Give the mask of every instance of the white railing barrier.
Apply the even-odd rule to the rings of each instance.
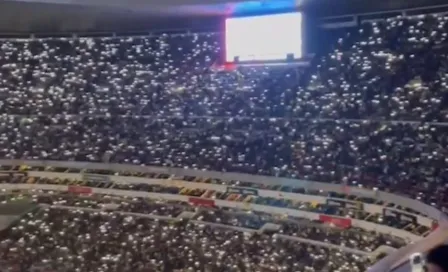
[[[388,271],[392,268],[397,266],[397,262],[401,262],[406,261],[408,256],[413,253],[418,252],[425,252],[426,247],[422,244],[435,244],[431,238],[437,236],[439,240],[438,244],[444,243],[447,238],[440,234],[448,231],[448,217],[436,208],[414,199],[390,193],[354,187],[347,187],[340,184],[332,184],[293,179],[234,173],[227,173],[212,171],[204,171],[189,169],[171,168],[118,164],[111,164],[84,162],[73,162],[34,160],[0,160],[0,165],[18,166],[23,165],[41,167],[56,167],[80,169],[99,169],[110,170],[116,172],[150,172],[164,174],[181,177],[184,176],[192,176],[214,178],[224,180],[236,180],[254,183],[298,187],[306,189],[320,190],[330,192],[349,193],[355,195],[372,198],[386,202],[390,202],[416,211],[433,219],[438,220],[439,224],[439,229],[418,243],[412,244],[404,248],[397,250],[372,267],[369,271],[381,272]]]
[[[132,165],[126,164],[81,162],[65,161],[27,160],[0,160],[0,165],[9,165],[18,166],[23,165],[39,167],[55,167],[79,169],[101,169],[119,172],[148,172],[164,174],[172,176],[192,176],[214,178],[224,180],[235,180],[261,184],[280,185],[332,192],[345,193],[349,192],[354,195],[372,198],[387,202],[391,202],[404,207],[410,208],[433,219],[448,222],[448,217],[436,208],[414,199],[390,193],[355,187],[349,187],[339,184],[333,184],[295,179],[246,174],[211,171],[205,171],[190,169]]]
[[[338,249],[342,251],[358,255],[367,256],[365,257],[369,256],[369,253],[364,251],[359,250],[336,245],[332,244],[327,244],[329,243],[319,241],[311,240],[312,244],[319,246],[326,247],[332,249]],[[308,239],[303,238],[299,237],[295,237],[281,234],[276,234],[277,237],[289,240],[291,240],[305,243],[309,243],[311,241]]]
[[[19,215],[0,215],[0,230],[2,230],[6,229],[9,225],[20,217]]]
[[[213,190],[219,192],[226,192],[230,186],[205,183],[189,182],[181,180],[163,179],[154,179],[138,177],[118,176],[108,176],[108,180],[118,183],[125,184],[146,184],[167,186],[182,187],[194,189]],[[270,190],[256,189],[259,196],[265,197],[280,198],[292,200],[298,200],[302,202],[325,204],[329,198],[321,196],[293,193]],[[82,180],[83,174],[69,173],[46,172],[32,171],[28,172],[29,176],[54,179],[55,178],[78,180]],[[418,224],[431,228],[433,221],[432,219],[422,216],[413,214],[392,208],[387,208],[390,210],[396,210],[403,214],[408,214],[416,217]],[[374,214],[382,214],[384,207],[380,205],[363,203],[363,208],[366,212]],[[345,202],[355,203],[356,202],[345,199],[338,199]],[[238,187],[243,189],[245,187]]]
[[[370,253],[370,259],[373,260],[377,259],[378,256],[383,253],[388,255],[396,251],[397,251],[397,249],[386,245],[382,245]]]
[[[214,200],[214,204],[219,207],[224,207],[240,209],[246,209],[274,214],[291,216],[301,218],[305,218],[313,221],[319,219],[321,214],[307,211],[270,206],[250,203],[246,203],[222,200]],[[166,194],[137,191],[118,190],[114,189],[92,188],[91,187],[92,193],[106,195],[118,195],[122,196],[161,199],[171,201],[189,202],[190,197],[183,195]],[[411,241],[417,241],[422,239],[421,237],[405,231],[386,226],[376,224],[360,220],[351,219],[352,225],[358,227],[371,231],[375,231],[381,233],[390,234]],[[64,191],[68,191],[69,186],[63,185],[28,184],[0,184],[0,189],[7,190],[43,190]],[[203,198],[195,198],[199,200]],[[211,199],[203,199],[207,201]]]
[[[414,253],[421,252],[426,252],[438,245],[442,244],[442,243],[448,239],[448,229],[443,226],[438,229],[432,233],[428,236],[421,240],[399,249],[397,251],[393,252],[372,266],[368,271],[371,272],[378,272],[391,271],[408,261],[409,256]]]
[[[281,230],[282,227],[280,225],[272,223],[265,223],[260,229],[259,231],[262,233],[267,231],[272,232],[276,232],[280,230]]]

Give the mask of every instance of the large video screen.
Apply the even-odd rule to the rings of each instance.
[[[240,62],[251,61],[259,61],[286,60],[287,54],[292,54],[295,60],[302,57],[302,14],[299,12],[280,14],[245,17],[227,18],[225,24],[225,40],[226,54],[225,58],[227,62],[232,62],[237,58]]]

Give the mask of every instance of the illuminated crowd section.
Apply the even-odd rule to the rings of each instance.
[[[118,198],[123,211],[144,214],[129,217],[101,211],[45,208],[40,212],[29,214],[5,232],[0,247],[0,253],[9,263],[0,263],[0,270],[32,271],[31,267],[43,267],[43,271],[57,271],[58,265],[65,264],[67,271],[212,271],[252,271],[363,272],[378,259],[366,258],[383,244],[397,249],[416,244],[443,229],[443,213],[448,207],[448,33],[448,15],[399,17],[378,22],[370,22],[344,32],[332,45],[333,49],[313,59],[308,68],[295,65],[228,65],[233,69],[216,69],[214,64],[227,48],[233,62],[304,56],[295,31],[300,15],[289,14],[292,19],[288,28],[289,40],[276,30],[286,16],[259,16],[269,21],[259,31],[242,25],[240,34],[229,34],[247,40],[234,48],[221,42],[221,33],[183,33],[140,36],[77,37],[18,39],[0,40],[0,159],[44,163],[36,171],[48,173],[48,161],[72,163],[64,169],[51,169],[58,173],[72,174],[74,163],[80,163],[83,170],[96,163],[105,163],[107,167],[160,167],[167,171],[197,171],[201,174],[180,176],[193,184],[203,178],[201,188],[227,183],[255,190],[208,191],[141,184],[119,184],[101,181],[120,177],[114,173],[86,185],[58,176],[44,177],[0,175],[3,188],[17,188],[21,186],[64,186],[60,195],[49,189],[28,193],[51,195],[45,205],[82,202],[79,195],[101,194],[106,189],[137,197],[135,203],[125,204],[129,197]],[[253,216],[256,207],[293,210],[296,214],[313,210],[319,225],[303,232],[296,226],[287,225],[283,230],[287,235],[337,244],[338,249],[283,240],[269,232],[248,237],[240,232],[215,230],[190,221],[173,224],[145,219],[149,210],[161,216],[211,209],[195,218],[217,224],[230,223],[230,227],[253,226],[258,230],[261,215]],[[356,229],[359,220],[377,235],[379,228],[393,228],[403,234],[398,242],[387,236],[372,240],[373,235],[364,228]],[[340,199],[313,203],[285,199],[284,195],[290,193]],[[277,178],[288,183],[257,188],[252,183],[240,184],[250,176],[254,179]],[[185,200],[180,203],[154,203],[145,197],[153,193]],[[162,178],[146,171],[121,173],[128,182],[137,176],[158,179]],[[242,204],[230,214],[220,214],[217,203]],[[337,187],[342,191],[322,190],[304,186],[309,181]],[[389,203],[393,198],[377,199],[383,193],[405,196],[409,201]],[[405,208],[411,200],[425,206],[421,209]],[[355,255],[339,249],[344,246],[357,250]],[[204,177],[204,173],[217,172],[217,178]],[[362,190],[369,192],[370,197],[355,195]],[[105,175],[106,170],[89,174]],[[271,38],[259,38],[262,32]],[[235,177],[245,173],[245,179]],[[105,242],[103,246],[92,241]],[[281,220],[269,217],[269,221]]]

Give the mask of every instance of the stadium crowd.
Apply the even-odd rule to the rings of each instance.
[[[128,216],[105,212],[92,212],[51,208],[29,214],[8,231],[7,238],[0,243],[0,253],[2,257],[2,268],[10,267],[16,271],[151,271],[303,271],[345,272],[352,271],[364,271],[369,262],[362,256],[293,241],[263,234],[254,234],[250,235],[235,231],[181,222],[176,223],[156,220],[135,216]]]
[[[397,248],[407,243],[399,238],[355,228],[343,230],[303,219],[296,221],[277,217],[269,214],[188,206],[179,202],[154,201],[149,199],[95,195],[84,196],[48,191],[25,191],[20,194],[20,199],[32,199],[34,203],[47,205],[28,213],[7,230],[1,233],[0,241],[1,271],[61,271],[62,269],[80,271],[163,271],[237,271],[348,271],[352,269],[363,272],[373,259],[367,259],[365,255],[348,254],[341,251],[294,240],[288,237],[297,237],[321,241],[367,252],[372,252],[380,246],[385,245]],[[264,233],[254,232],[235,231],[224,226],[235,226],[260,229],[266,222],[273,222],[281,227],[278,231]],[[192,211],[196,214],[190,219],[178,218],[180,211]],[[164,221],[149,217],[155,215],[164,216]],[[221,227],[209,226],[207,222],[218,223]],[[17,193],[9,197],[19,198]],[[304,255],[303,251],[308,251],[309,255]],[[239,253],[235,254],[234,245]],[[276,233],[289,236],[278,236]],[[214,253],[207,254],[211,249]],[[273,253],[275,258],[271,259]]]
[[[165,185],[165,186],[143,183],[119,183],[107,181],[89,181],[62,179],[56,179],[20,176],[6,177],[0,179],[0,183],[29,184],[43,184],[77,186],[75,185],[88,186],[94,188],[137,191],[153,193],[174,194],[184,195],[194,197],[208,198],[213,200],[218,199],[229,201],[234,201],[243,203],[247,210],[250,204],[256,204],[306,211],[333,216],[362,220],[399,229],[405,229],[412,232],[417,235],[424,236],[430,233],[431,229],[427,226],[422,225],[417,222],[412,223],[407,220],[402,220],[393,215],[377,214],[372,214],[360,209],[346,208],[328,203],[314,203],[301,201],[297,199],[293,200],[281,198],[276,198],[221,192],[212,190],[198,189],[190,189],[177,185]],[[169,207],[162,205],[156,209],[157,205],[155,204],[147,208],[146,213],[142,207],[146,207],[147,201],[142,202],[138,197],[135,201],[127,201],[125,206],[119,208],[128,212],[139,212],[152,214],[166,216],[173,213],[179,215],[182,210],[187,210],[185,204],[178,202]],[[227,224],[248,228],[258,229],[261,225],[273,219],[268,220],[263,218],[244,215],[243,218],[238,218],[237,214],[228,215],[220,214],[223,217],[217,217],[215,214],[211,217],[221,220]],[[76,206],[80,205],[84,206],[90,203],[79,202],[78,198],[63,198],[61,203],[70,203],[65,205]],[[112,196],[106,204],[111,204],[116,205],[116,202]],[[38,203],[56,204],[52,198],[51,202],[46,202],[42,200]],[[327,194],[326,197],[343,197]],[[98,204],[90,206],[92,208],[99,208]],[[203,214],[203,218],[209,218],[207,214]],[[380,205],[385,204],[380,202],[375,204]]]
[[[32,199],[33,203],[49,205],[58,207],[60,206],[122,212],[161,216],[165,218],[180,219],[181,212],[190,212],[194,214],[190,218],[199,221],[215,223],[225,225],[258,230],[268,223],[278,224],[281,228],[279,233],[315,240],[325,240],[332,244],[343,245],[347,247],[361,250],[369,253],[382,245],[388,245],[395,248],[403,247],[407,242],[400,238],[389,235],[368,231],[351,226],[349,229],[334,227],[304,218],[297,218],[252,211],[227,208],[223,209],[218,207],[210,208],[194,206],[183,202],[174,201],[156,200],[145,198],[135,198],[120,196],[100,195],[96,194],[84,196],[65,192],[59,192],[35,190],[33,191],[25,191],[20,194],[22,199]]]
[[[181,202],[169,202],[156,200],[136,198],[128,199],[120,197],[113,197],[97,196],[93,198],[81,198],[75,195],[56,195],[38,194],[33,196],[35,203],[60,206],[68,206],[94,209],[113,210],[117,210],[130,213],[142,213],[152,215],[175,218],[185,211],[194,211],[194,208]]]
[[[198,219],[204,221],[229,225],[247,228],[260,228],[266,223],[275,223],[281,227],[278,233],[290,236],[304,238],[319,241],[323,241],[332,244],[360,250],[367,252],[371,252],[384,245],[396,248],[402,247],[407,244],[403,239],[390,235],[368,231],[354,227],[347,229],[336,228],[302,218],[289,219],[285,218],[276,218],[271,215],[257,212],[244,213],[240,212],[227,212],[220,210],[207,210],[201,212]]]
[[[366,24],[339,41],[334,51],[317,59],[316,64],[307,69],[289,66],[241,67],[230,71],[214,66],[220,53],[219,34],[182,34],[147,37],[65,38],[23,40],[1,40],[0,45],[0,114],[0,156],[6,158],[99,161],[159,165],[274,175],[379,188],[383,190],[399,191],[406,185],[408,194],[427,203],[445,208],[448,196],[444,183],[447,179],[447,133],[445,123],[447,119],[446,32],[447,17],[431,15],[417,18],[397,18],[378,23]]]
[[[430,15],[411,18],[397,18],[377,23],[365,24],[339,41],[332,52],[317,58],[308,69],[291,66],[227,67],[215,66],[221,53],[219,34],[182,34],[145,37],[66,38],[14,40],[0,40],[0,158],[34,159],[128,163],[238,172],[296,178],[366,187],[404,194],[441,208],[448,208],[448,132],[448,82],[447,17]],[[326,272],[364,271],[370,262],[360,256],[282,239],[275,235],[261,234],[245,235],[240,232],[212,228],[183,221],[176,223],[114,213],[49,208],[29,214],[6,233],[0,245],[1,268],[23,271],[56,271],[63,267],[68,271],[270,271],[313,271]],[[389,242],[396,247],[402,244],[387,237],[357,231],[349,232],[284,224],[281,232],[291,235],[325,240],[370,251],[380,244]],[[264,218],[206,210],[198,215],[200,220],[254,228],[264,222]],[[163,203],[133,201],[118,206],[127,211],[174,217],[187,208],[178,203],[166,207]],[[98,207],[96,203],[79,204],[77,200],[61,200],[74,204]],[[271,203],[271,199],[257,199],[262,203]],[[283,202],[274,205],[303,205]],[[51,198],[38,201],[52,203]]]

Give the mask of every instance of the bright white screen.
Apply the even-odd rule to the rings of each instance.
[[[294,54],[294,58],[302,58],[302,14],[298,12],[296,13],[291,13],[251,17],[231,18],[226,19],[226,62],[233,62],[235,57],[239,57],[239,61],[270,60],[284,60],[288,54]]]

